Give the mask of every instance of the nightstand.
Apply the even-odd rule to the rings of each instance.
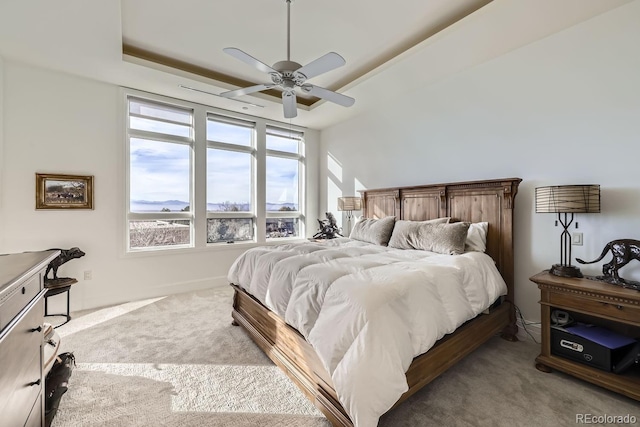
[[[542,343],[541,353],[536,359],[536,368],[544,372],[550,372],[555,369],[640,401],[640,374],[636,368],[621,374],[616,374],[592,367],[551,353],[551,342],[550,321],[552,309],[558,309],[568,312],[575,320],[600,326],[636,339],[640,337],[640,292],[622,287],[584,278],[570,278],[555,276],[545,271],[530,278],[531,281],[537,284],[541,292],[541,321]]]

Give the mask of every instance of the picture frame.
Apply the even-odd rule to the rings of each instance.
[[[94,209],[93,194],[94,188],[93,183],[94,177],[90,175],[43,174],[36,172],[36,210],[51,209]]]

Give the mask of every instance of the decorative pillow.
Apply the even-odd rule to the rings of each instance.
[[[393,230],[395,221],[394,215],[379,219],[367,218],[363,218],[355,224],[350,234],[349,238],[383,246],[387,246]]]
[[[399,220],[395,223],[390,241],[389,242],[389,247],[400,249],[417,249],[412,242],[415,242],[419,235],[421,227],[426,224],[431,224],[448,223],[450,219],[448,216],[443,218],[439,218],[423,221]]]
[[[464,252],[467,233],[470,224],[467,222],[460,222],[456,223],[425,223],[420,226],[416,233],[412,233],[408,235],[406,240],[401,248],[407,248],[423,250],[444,254],[461,254]],[[393,245],[395,241],[390,242],[390,247],[398,247]]]
[[[488,229],[488,222],[480,222],[478,223],[471,223],[468,230],[465,247],[465,251],[471,251],[486,252],[486,241]]]

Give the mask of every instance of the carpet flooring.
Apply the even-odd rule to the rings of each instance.
[[[77,365],[70,379],[68,391],[62,398],[52,427],[114,426],[228,427],[269,426],[296,427],[331,427],[329,423],[295,386],[255,345],[241,327],[231,327],[232,289],[226,287],[134,302],[96,310],[74,313],[71,322],[57,329],[62,338],[61,351],[74,351]],[[379,427],[466,426],[554,426],[575,425],[577,414],[635,416],[640,421],[640,409],[637,402],[558,372],[545,374],[535,370],[534,361],[540,346],[529,340],[511,343],[495,337],[397,408],[382,417]]]

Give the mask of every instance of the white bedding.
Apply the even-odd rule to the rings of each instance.
[[[393,249],[344,238],[319,243],[313,242],[253,248],[247,251],[234,262],[228,274],[229,281],[243,288],[299,331],[312,345],[331,376],[340,401],[356,427],[376,426],[380,416],[388,410],[408,388],[405,375],[413,358],[427,351],[436,341],[488,308],[495,299],[507,293],[506,285],[489,256],[479,252],[470,252],[459,255],[441,255],[425,251]]]

